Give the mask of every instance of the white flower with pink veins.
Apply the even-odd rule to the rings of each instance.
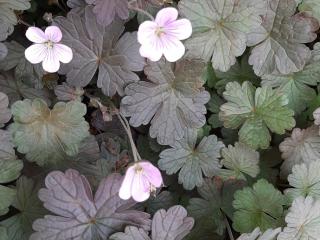
[[[50,26],[45,29],[44,33],[40,28],[34,27],[29,27],[26,33],[26,37],[34,44],[29,47],[25,50],[25,56],[27,60],[33,64],[37,64],[42,62],[43,69],[47,72],[52,73],[57,72],[60,67],[60,62],[64,63],[68,63],[73,59],[73,54],[71,48],[63,44],[58,43],[62,40],[62,32],[58,27],[54,26]]]

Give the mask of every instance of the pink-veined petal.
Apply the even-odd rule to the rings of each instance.
[[[123,181],[120,188],[119,193],[119,197],[124,200],[128,200],[131,196],[131,191],[133,180],[135,173],[135,171],[134,166],[132,166],[127,169],[127,170]]]
[[[53,50],[54,49],[48,49],[47,52],[47,54],[45,58],[42,63],[43,69],[48,72],[51,73],[57,72],[58,71],[60,67],[60,63],[58,57]]]
[[[168,24],[165,29],[166,34],[168,34],[171,36],[175,37],[180,40],[184,40],[188,38],[192,35],[192,27],[191,22],[187,19],[180,19],[178,20]]]
[[[61,41],[62,37],[62,33],[60,29],[58,28],[60,27],[54,26],[50,26],[46,28],[45,33],[46,37],[51,41],[55,43],[57,43]]]
[[[156,42],[152,44],[154,45],[148,44],[144,44],[140,47],[139,51],[141,56],[149,59],[154,62],[159,61],[161,58],[163,53],[161,47],[160,48],[161,43]]]
[[[151,41],[155,38],[155,31],[157,27],[157,25],[155,22],[149,21],[145,21],[139,26],[138,33],[138,42],[141,44],[145,43],[149,43]]]
[[[57,56],[60,62],[64,63],[68,63],[72,60],[73,56],[73,53],[71,48],[63,44],[54,44],[53,49],[54,52]]]
[[[170,62],[175,62],[181,58],[182,58],[185,53],[185,48],[181,41],[176,39],[177,38],[172,38],[168,36],[164,39],[163,40],[164,49],[163,47],[163,53],[166,59]]]
[[[27,60],[33,64],[37,64],[41,62],[46,58],[47,52],[47,47],[43,44],[33,44],[25,50],[25,56]]]
[[[40,28],[34,27],[29,27],[26,32],[26,34],[25,34],[29,41],[36,43],[43,43],[47,41],[48,40],[45,34]]]
[[[164,27],[168,24],[174,21],[178,18],[178,13],[177,9],[176,9],[172,7],[167,7],[162,9],[157,13],[155,21],[158,25],[159,26]]]
[[[150,185],[147,179],[141,174],[135,174],[133,180],[132,187],[131,192],[132,190],[132,196],[134,200],[138,202],[142,202],[146,200],[150,197]]]
[[[161,173],[158,168],[155,167],[155,166],[148,162],[142,162],[140,163],[139,163],[144,170],[143,173],[144,175],[148,180],[151,184],[158,188],[163,184],[162,176]]]

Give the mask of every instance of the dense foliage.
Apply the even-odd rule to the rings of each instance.
[[[0,0],[0,240],[183,240],[276,240],[320,240],[320,0]]]

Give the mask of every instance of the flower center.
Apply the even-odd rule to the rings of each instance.
[[[51,41],[49,40],[44,43],[45,44],[47,48],[53,48],[54,43]]]
[[[141,174],[143,172],[143,168],[138,164],[135,165],[135,170],[136,174]]]
[[[155,31],[156,36],[160,37],[165,34],[165,31],[163,27],[157,27]]]

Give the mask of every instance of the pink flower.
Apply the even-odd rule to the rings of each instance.
[[[33,64],[37,64],[41,62],[44,70],[50,73],[57,72],[60,67],[60,62],[64,63],[68,63],[72,60],[73,56],[72,50],[68,46],[58,43],[62,40],[62,35],[61,31],[58,27],[54,26],[48,26],[44,33],[40,28],[34,27],[29,27],[26,33],[26,37],[31,41],[35,43],[29,47],[25,50],[25,56],[27,60]]]
[[[158,12],[155,21],[146,21],[141,24],[138,31],[138,40],[141,45],[140,52],[141,56],[145,57],[153,61],[159,61],[163,54],[169,62],[174,62],[180,59],[184,55],[185,51],[185,47],[180,40],[184,40],[190,37],[192,33],[192,27],[191,22],[187,19],[181,19],[177,20],[178,16],[178,12],[175,8],[170,7],[162,9]]]
[[[121,199],[127,200],[132,196],[133,199],[138,202],[142,202],[148,199],[151,193],[161,186],[163,182],[161,174],[159,170],[149,162],[142,161],[144,162],[138,162],[128,168],[126,172],[125,176],[119,191],[119,195]]]

